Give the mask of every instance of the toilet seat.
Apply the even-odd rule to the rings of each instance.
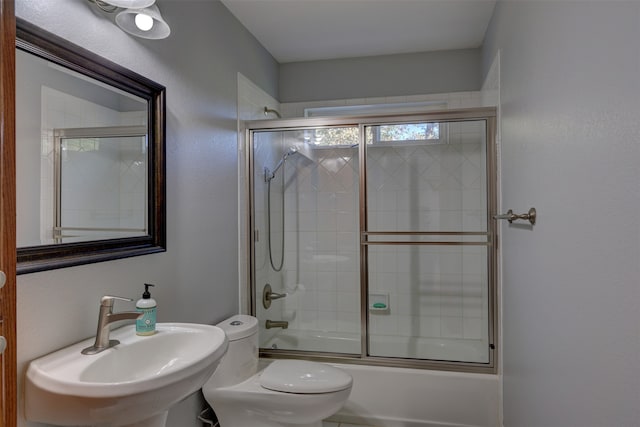
[[[325,364],[313,362],[297,360],[276,360],[263,370],[260,375],[259,382],[262,387],[269,390],[297,394],[308,394],[331,393],[347,389],[351,387],[352,383],[352,376],[343,371]]]
[[[351,387],[334,392],[320,393],[292,393],[270,390],[260,385],[260,373],[258,373],[241,383],[227,387],[203,390],[207,401],[213,402],[212,406],[222,426],[239,427],[280,427],[297,425],[308,427],[336,413],[346,402],[351,391]]]

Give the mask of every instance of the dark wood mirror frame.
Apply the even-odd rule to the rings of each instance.
[[[130,257],[166,251],[165,198],[165,123],[165,87],[125,68],[29,23],[20,19],[16,19],[16,48],[47,60],[144,99],[148,104],[149,155],[148,199],[147,203],[149,234],[145,236],[26,247],[17,249],[17,273],[22,274]]]

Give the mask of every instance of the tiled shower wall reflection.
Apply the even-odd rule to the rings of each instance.
[[[54,218],[51,214],[54,210],[54,134],[54,129],[146,125],[146,111],[138,111],[120,112],[74,96],[43,86],[41,94],[42,98],[41,117],[41,159],[40,240],[38,244],[51,242]],[[113,227],[144,227],[144,224],[126,222],[126,218],[140,218],[139,212],[146,211],[146,207],[139,204],[146,202],[146,162],[140,163],[140,155],[143,159],[146,155],[142,150],[134,157],[123,157],[118,160],[118,167],[113,169],[112,179],[116,182],[115,187],[121,189],[118,196],[112,200],[107,200],[104,192],[94,192],[92,201],[89,193],[83,194],[83,206],[76,207],[73,211],[66,212],[65,216],[78,219],[74,226],[93,227],[92,218],[114,218]],[[71,188],[71,194],[76,194],[83,188],[88,188],[87,182],[98,180],[106,181],[105,176],[97,176],[95,171],[100,169],[100,156],[95,157],[96,164],[84,166],[71,181],[77,183],[79,189]],[[100,184],[91,188],[101,188]]]

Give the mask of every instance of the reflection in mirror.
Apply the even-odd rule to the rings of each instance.
[[[164,251],[164,87],[67,42],[28,23],[18,20],[16,60],[17,239],[18,247],[18,272],[23,273]]]
[[[17,121],[18,192],[17,243],[19,247],[115,237],[88,232],[68,234],[60,234],[60,212],[56,202],[65,201],[65,227],[78,228],[116,228],[120,220],[113,214],[131,209],[125,204],[134,202],[130,196],[118,197],[117,188],[127,189],[127,180],[131,180],[130,159],[113,157],[117,154],[95,138],[111,135],[117,136],[124,125],[141,125],[135,132],[146,138],[147,105],[144,100],[114,89],[26,52],[16,51]],[[60,146],[64,134],[66,147]],[[113,188],[115,180],[121,181]],[[71,137],[80,138],[75,140],[67,140]],[[146,204],[143,191],[142,202]],[[118,237],[128,236],[121,233]],[[65,179],[64,185],[59,179]]]
[[[52,234],[55,243],[72,242],[132,236],[145,236],[148,231],[146,225],[147,151],[146,126],[130,127],[115,127],[63,129],[54,129],[54,147],[55,221]]]

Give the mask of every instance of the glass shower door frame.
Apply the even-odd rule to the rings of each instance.
[[[495,107],[485,107],[414,114],[332,118],[308,118],[245,122],[247,148],[246,164],[248,191],[247,205],[249,214],[247,224],[249,240],[248,248],[249,300],[248,312],[256,314],[255,272],[253,266],[255,219],[253,213],[253,132],[271,130],[312,129],[317,127],[356,126],[360,127],[359,160],[359,210],[360,268],[361,351],[360,355],[335,353],[313,352],[299,350],[261,349],[260,356],[268,358],[283,358],[292,357],[313,360],[347,363],[481,373],[495,373],[497,369],[498,308],[497,281],[497,257],[498,227],[492,218],[497,212],[496,111]],[[382,245],[430,245],[487,246],[488,300],[488,363],[463,362],[375,356],[370,355],[368,339],[371,327],[369,319],[369,246]],[[386,124],[428,122],[484,121],[486,136],[486,232],[466,231],[455,232],[447,231],[371,231],[368,226],[367,201],[367,149],[365,127]]]

